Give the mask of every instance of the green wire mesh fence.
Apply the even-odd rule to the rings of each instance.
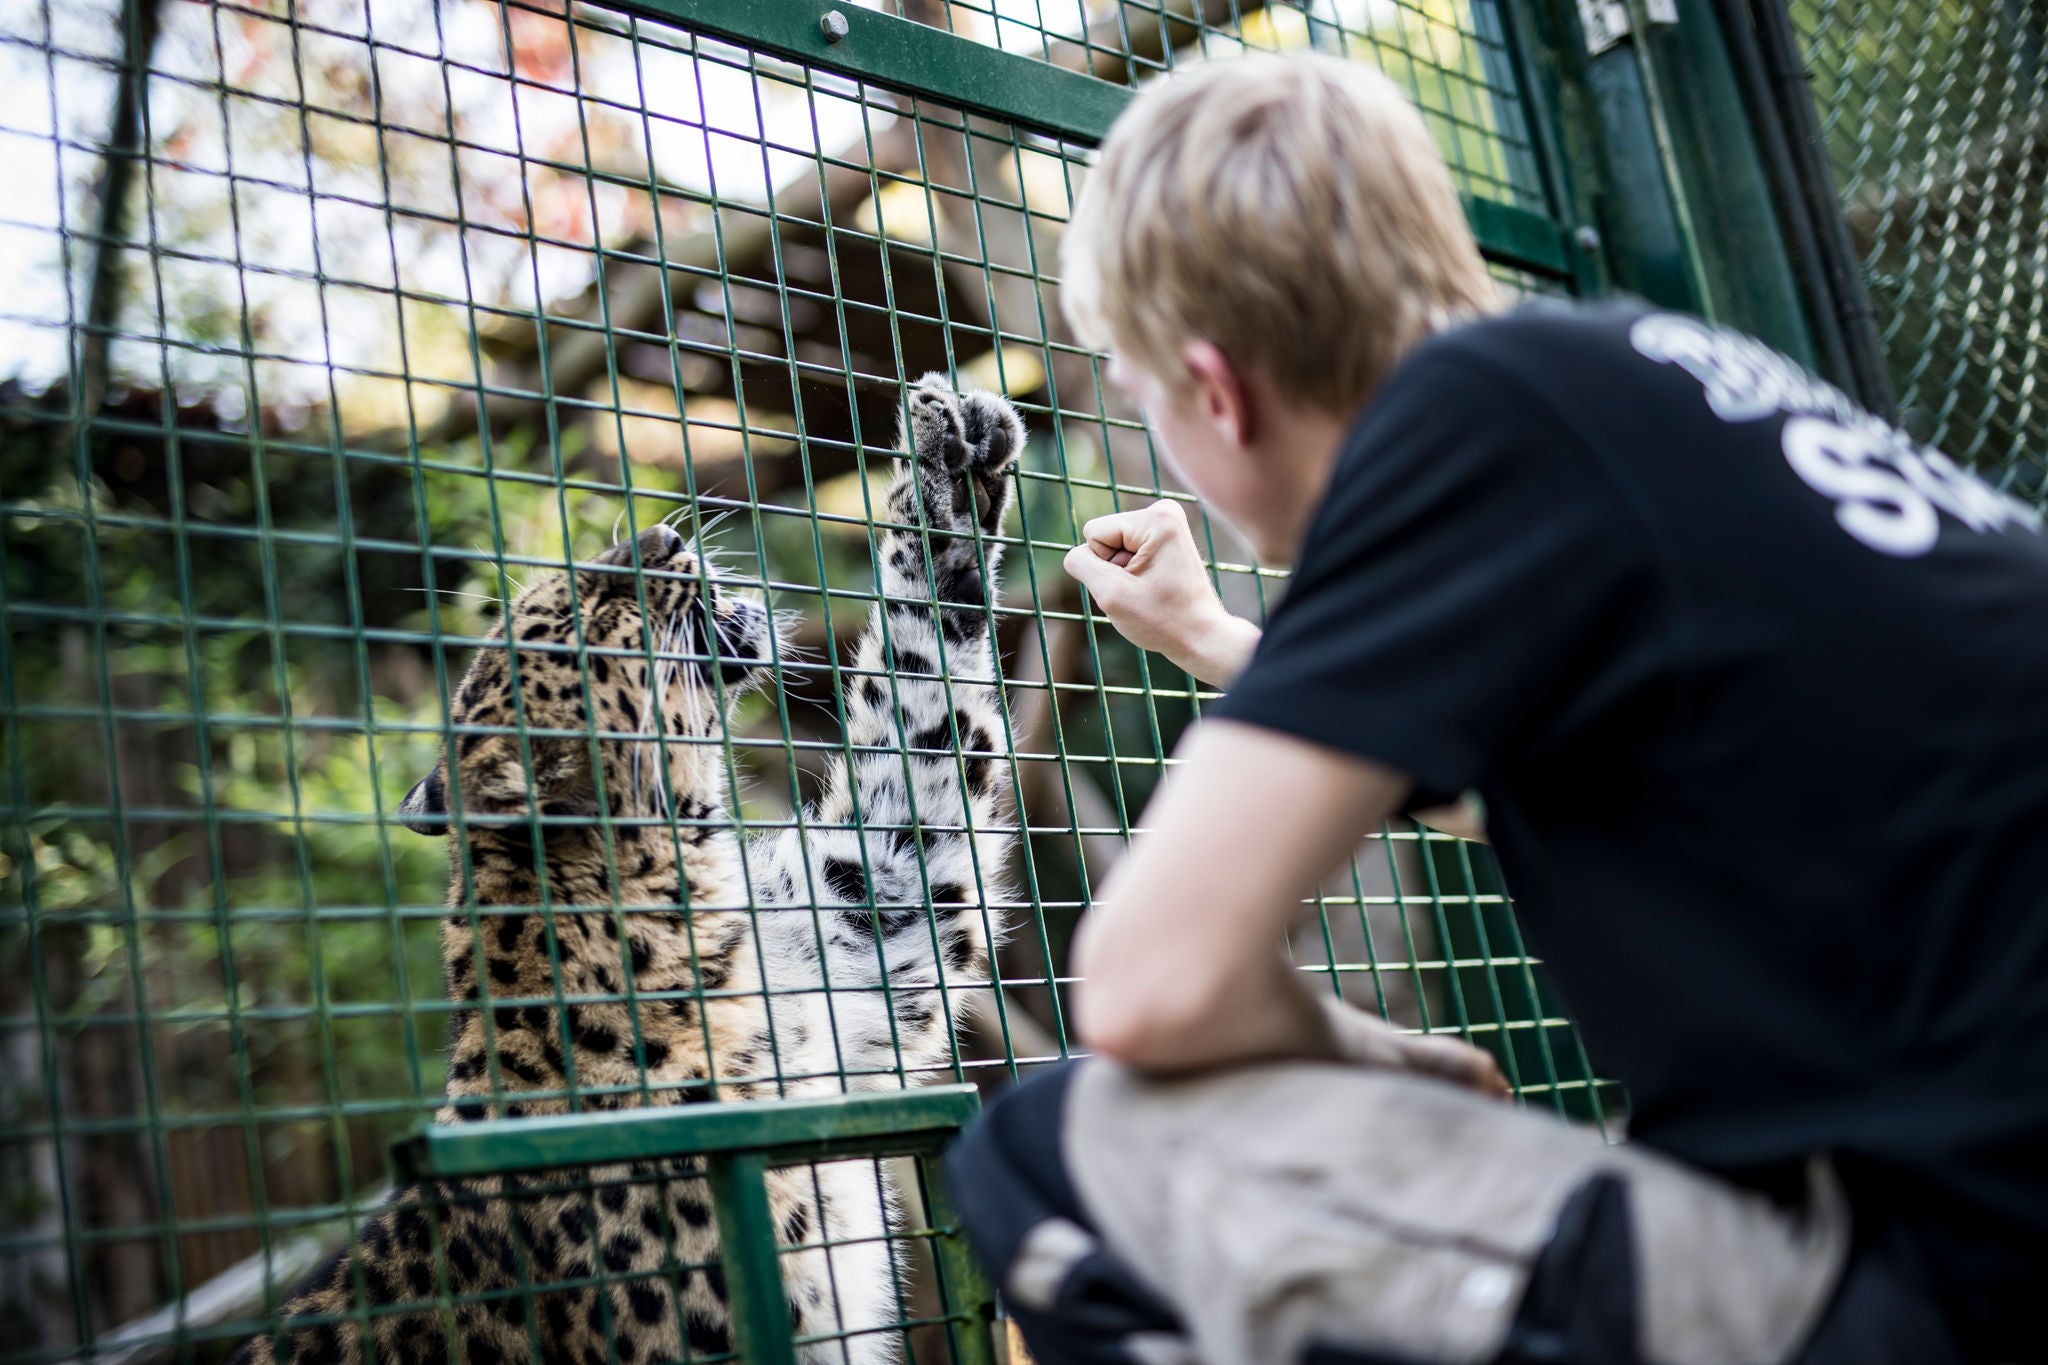
[[[1385,66],[1428,114],[1501,276],[1526,291],[1569,292],[1543,118],[1525,78],[1534,37],[1492,0],[900,4],[854,19],[929,30],[956,89],[997,72],[1037,117],[969,113],[901,77],[710,35],[712,5],[350,4],[8,2],[0,6],[0,232],[14,285],[0,304],[0,877],[0,1362],[212,1360],[268,1324],[302,1273],[355,1238],[388,1182],[387,1145],[441,1107],[452,1017],[440,947],[448,855],[398,822],[398,800],[440,757],[463,664],[518,590],[667,519],[715,549],[725,582],[763,594],[786,619],[773,677],[711,738],[741,784],[732,809],[691,818],[770,834],[795,827],[848,744],[844,691],[877,582],[905,385],[930,370],[1009,397],[1028,423],[992,628],[1010,711],[1005,866],[979,869],[971,897],[1008,922],[992,991],[967,990],[944,1060],[839,1068],[846,1089],[961,1079],[991,1090],[1071,1051],[1063,1010],[1070,932],[1208,692],[1117,639],[1057,567],[1087,517],[1181,492],[1058,312],[1055,248],[1092,142],[1019,68],[1109,92],[1177,63],[1310,44]],[[1459,1031],[1494,1048],[1529,1100],[1595,1118],[1613,1106],[1526,953],[1486,851],[1402,825],[1373,838],[1298,921],[1290,951],[1333,989],[1410,1027]],[[847,1349],[946,1358],[916,1180],[899,1172],[891,1317],[847,1334]],[[1222,593],[1256,619],[1280,587],[1222,527],[1198,523]],[[815,32],[816,7],[763,1],[744,22]],[[648,1272],[693,1304],[711,1272],[670,1259]],[[764,1093],[796,1093],[793,1078],[774,1055],[751,1060]],[[566,1188],[596,1217],[605,1181],[570,1171]],[[961,772],[982,746],[948,731],[936,747]],[[705,659],[635,642],[648,667]],[[711,1336],[684,1342],[684,1358],[721,1358]],[[641,602],[666,579],[630,572]]]
[[[1895,0],[1796,0],[1789,6],[1804,52],[1853,244],[1860,257],[1904,421],[1919,435],[2034,501],[2048,495],[2048,241],[2041,228],[2048,211],[2048,12],[2023,0],[1948,0],[1919,4]]]

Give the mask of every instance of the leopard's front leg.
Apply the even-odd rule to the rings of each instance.
[[[830,1006],[832,1065],[856,1088],[894,1088],[907,1073],[936,1070],[950,1061],[959,1005],[951,991],[985,985],[990,941],[1002,929],[994,907],[1014,831],[1007,827],[1009,725],[997,676],[991,630],[1001,530],[1011,497],[1011,469],[1023,445],[1023,424],[1008,403],[990,394],[959,394],[929,375],[911,391],[905,434],[907,459],[886,497],[888,525],[878,537],[877,578],[881,592],[847,673],[844,706],[852,763],[835,759],[802,836],[789,830],[756,860],[758,891],[771,903],[837,907],[790,930],[822,941],[821,983]]]
[[[986,985],[989,941],[998,930],[995,892],[1014,832],[1005,826],[1008,735],[990,633],[1000,532],[1010,499],[1010,470],[1024,440],[1022,423],[1004,401],[984,394],[957,395],[934,376],[913,388],[906,427],[907,460],[890,488],[877,556],[878,599],[846,673],[844,709],[851,760],[833,759],[822,795],[796,828],[757,842],[748,857],[761,918],[779,1044],[805,1039],[782,1063],[783,1072],[853,1089],[892,1089],[938,1071],[950,1059],[962,988]],[[846,1162],[791,1172],[816,1183],[806,1237],[837,1245],[785,1259],[785,1279],[801,1332],[850,1331],[844,1344],[814,1347],[807,1359],[859,1362],[892,1358],[890,1333],[877,1330],[896,1318],[896,1283],[884,1190],[872,1162]]]

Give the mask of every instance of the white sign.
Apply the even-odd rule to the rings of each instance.
[[[1614,46],[1630,35],[1632,26],[1629,8],[1625,0],[1578,0],[1581,22],[1589,55],[1597,55]],[[1675,25],[1678,21],[1676,0],[1645,0],[1645,11],[1652,24]]]

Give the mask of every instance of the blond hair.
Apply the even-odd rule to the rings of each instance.
[[[1501,297],[1477,250],[1448,171],[1420,115],[1385,76],[1373,68],[1317,54],[1224,59],[1175,74],[1139,95],[1113,125],[1061,239],[1062,299],[1075,331],[1088,346],[1110,350],[1171,385],[1185,374],[1178,352],[1188,339],[1207,339],[1239,366],[1256,366],[1284,395],[1341,415],[1356,408],[1411,346],[1459,317],[1495,310]]]

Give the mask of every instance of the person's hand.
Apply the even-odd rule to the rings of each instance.
[[[1477,1090],[1492,1098],[1507,1099],[1512,1097],[1513,1091],[1492,1053],[1455,1037],[1404,1035],[1400,1036],[1407,1070],[1430,1075]]]
[[[1064,569],[1087,589],[1118,632],[1143,649],[1159,652],[1201,681],[1226,686],[1248,662],[1260,634],[1255,626],[1228,613],[1212,586],[1194,542],[1186,514],[1180,503],[1163,499],[1146,508],[1097,518],[1083,526],[1084,539],[1065,556]]]
[[[1509,1098],[1513,1092],[1492,1055],[1485,1050],[1455,1038],[1402,1033],[1380,1017],[1327,997],[1321,998],[1340,1059],[1357,1064],[1412,1071],[1459,1084],[1496,1098]]]

